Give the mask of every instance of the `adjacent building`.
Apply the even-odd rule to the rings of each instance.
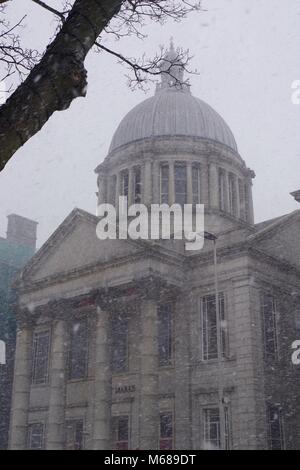
[[[98,202],[116,204],[120,195],[128,196],[129,203],[142,203],[149,207],[152,203],[205,204],[205,231],[217,236],[217,297],[216,292],[213,236],[206,238],[203,251],[185,251],[185,240],[99,240],[95,232],[99,218],[76,208],[25,267],[18,285],[18,329],[14,381],[10,447],[16,449],[300,449],[299,370],[291,361],[291,346],[299,331],[300,281],[300,210],[256,225],[254,217],[252,195],[253,173],[240,156],[234,136],[225,121],[206,103],[192,95],[189,85],[183,81],[183,67],[179,64],[171,68],[171,75],[164,73],[155,95],[131,110],[116,130],[108,155],[96,170],[98,177]],[[172,46],[162,67],[177,55]]]
[[[15,291],[12,285],[19,271],[34,254],[36,245],[36,235],[37,223],[33,221],[12,213],[8,218],[7,234],[6,238],[0,238],[0,340],[2,343],[2,349],[4,357],[0,366],[0,449],[6,449],[8,444],[8,437],[10,408],[12,389],[13,370],[16,330],[16,321],[14,313],[14,305],[16,301]]]

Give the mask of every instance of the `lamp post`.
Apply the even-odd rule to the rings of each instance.
[[[222,333],[222,327],[220,315],[219,292],[218,270],[217,251],[217,236],[209,232],[204,231],[204,239],[213,241],[214,272],[215,299],[216,311],[217,346],[218,368],[218,397],[219,405],[220,427],[220,438],[221,450],[226,449],[226,428],[225,419],[224,398],[224,394],[223,365],[223,356]]]

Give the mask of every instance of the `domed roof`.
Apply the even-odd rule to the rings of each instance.
[[[142,139],[159,136],[190,136],[208,139],[224,144],[237,152],[237,145],[234,137],[229,127],[220,115],[206,103],[188,93],[177,90],[163,90],[152,97],[144,101],[131,110],[120,123],[114,135],[110,148],[111,152],[124,145]]]
[[[113,137],[109,151],[113,151],[124,145],[146,138],[168,136],[187,136],[208,139],[226,145],[237,152],[237,145],[234,137],[229,127],[220,115],[205,102],[193,96],[190,92],[189,85],[183,82],[184,66],[180,59],[180,53],[175,51],[173,42],[169,51],[165,56],[160,67],[162,74],[162,82],[158,87],[155,96],[147,99],[132,109],[122,120]]]

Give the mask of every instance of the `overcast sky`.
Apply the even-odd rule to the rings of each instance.
[[[254,188],[255,218],[257,222],[284,214],[300,207],[288,193],[300,188],[300,107],[291,103],[291,83],[300,78],[300,0],[205,0],[202,6],[208,11],[192,15],[180,24],[170,22],[166,26],[150,25],[145,28],[148,38],[142,42],[134,38],[126,38],[113,45],[117,50],[129,55],[155,54],[161,44],[168,45],[170,37],[174,37],[175,45],[190,50],[194,57],[191,66],[199,71],[199,76],[191,76],[192,93],[207,102],[221,114],[233,131],[242,157],[256,173]],[[38,244],[43,243],[75,206],[96,213],[96,176],[93,170],[106,156],[112,136],[123,116],[135,105],[153,93],[153,86],[146,96],[142,91],[131,92],[126,85],[125,70],[110,56],[91,52],[86,62],[89,84],[87,97],[75,100],[69,110],[54,114],[41,131],[16,153],[0,176],[0,235],[4,236],[6,229],[6,215],[16,213],[35,220],[39,223]],[[26,27],[22,32],[24,44],[43,51],[56,26],[53,16],[28,0],[12,1],[7,12],[13,21],[27,14],[25,21]],[[59,6],[60,0],[48,0],[49,5]]]

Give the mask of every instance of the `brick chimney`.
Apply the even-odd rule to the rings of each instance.
[[[12,214],[8,216],[7,236],[7,240],[20,245],[31,248],[35,251],[36,247],[37,231],[37,227],[38,223],[29,219],[23,217],[15,214]]]

